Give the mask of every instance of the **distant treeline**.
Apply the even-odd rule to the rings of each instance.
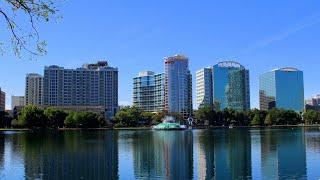
[[[304,123],[307,124],[316,124],[320,123],[320,113],[313,110],[309,110],[303,113],[299,113],[291,110],[277,109],[273,109],[265,111],[256,109],[244,111],[238,111],[231,109],[226,109],[219,111],[215,111],[212,107],[207,106],[200,108],[195,112],[196,124],[199,125],[225,126],[233,125],[238,126],[260,126],[283,125],[295,125]]]
[[[11,125],[12,127],[21,128],[30,128],[28,129],[37,128],[61,128],[65,127],[70,128],[93,128],[104,127],[106,124],[104,117],[98,114],[91,112],[80,112],[68,111],[59,109],[52,107],[46,108],[44,109],[34,105],[29,105],[22,108],[18,115],[18,119],[12,120]]]
[[[212,107],[207,106],[200,108],[194,112],[194,119],[195,117],[194,126],[227,126],[231,125],[238,126],[261,126],[284,125],[296,125],[304,123],[305,124],[320,124],[320,113],[313,110],[309,110],[303,113],[298,113],[294,111],[290,110],[278,109],[273,109],[266,111],[256,109],[244,111],[238,111],[231,109],[226,109],[219,111],[214,110]],[[183,124],[186,124],[186,120],[180,115],[176,113],[172,113],[160,112],[155,113],[145,112],[136,107],[127,107],[120,110],[116,115],[114,119],[115,126],[125,127],[149,126],[160,123],[163,117],[167,115],[175,116],[174,117]]]
[[[261,126],[284,125],[311,124],[320,124],[320,112],[309,110],[303,113],[298,113],[292,110],[274,109],[266,111],[256,109],[244,111],[238,111],[231,109],[226,109],[219,111],[214,110],[212,107],[206,106],[200,108],[194,112],[194,126],[227,126],[231,125],[236,126]],[[93,128],[106,127],[107,123],[105,119],[102,115],[91,112],[80,112],[68,111],[51,107],[47,108],[43,108],[33,105],[29,105],[22,108],[18,115],[18,118],[11,121],[11,127],[20,128],[83,128]],[[138,108],[133,106],[124,108],[118,111],[112,121],[115,127],[128,127],[151,126],[162,122],[162,119],[167,115],[173,116],[182,124],[187,124],[186,120],[178,113],[156,112],[158,113],[145,112]],[[0,122],[3,123],[7,114],[4,112],[0,112]]]

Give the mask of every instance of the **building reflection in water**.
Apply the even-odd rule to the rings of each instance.
[[[306,155],[305,130],[301,128],[291,129],[271,130],[269,129],[260,131],[261,135],[261,166],[262,176],[266,179],[306,179],[307,177],[306,166],[307,168],[306,159]]]
[[[193,179],[193,140],[192,131],[145,131],[143,132],[136,132],[133,139],[133,148],[134,174],[136,179],[142,178],[146,179],[150,178],[181,179]]]
[[[97,132],[93,133],[65,132],[55,132],[55,135],[45,133],[43,136],[36,136],[31,133],[26,133],[23,140],[25,172],[25,177],[28,179],[118,179],[118,159],[117,132],[113,131],[105,131],[100,133]]]
[[[49,132],[40,134],[27,132],[8,134],[0,133],[0,179],[4,177],[24,179],[119,179],[119,169],[126,169],[121,175],[127,179],[251,179],[258,177],[262,179],[317,179],[320,175],[319,167],[320,157],[320,129],[312,130],[300,128],[288,129],[255,129],[230,129],[182,131],[99,131]],[[128,156],[119,168],[119,153],[118,148],[129,148],[127,152],[121,149],[125,153],[120,156]],[[118,146],[118,139],[122,140],[127,146]],[[133,160],[131,164],[127,159]],[[119,136],[122,132],[126,135]]]
[[[199,132],[199,150],[199,154],[205,156],[205,160],[204,162],[203,157],[198,160],[203,162],[199,164],[198,169],[199,175],[198,179],[246,179],[251,177],[251,144],[250,131],[238,129],[234,129],[231,133],[230,130],[207,130]]]

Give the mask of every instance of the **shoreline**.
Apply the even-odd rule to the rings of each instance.
[[[152,126],[148,127],[115,127],[95,128],[69,128],[49,129],[42,129],[44,130],[48,130],[67,131],[91,131],[98,130],[96,131],[105,130],[152,130]],[[320,128],[320,124],[316,124],[318,125],[283,125],[263,126],[235,126],[232,128],[230,129],[234,129],[249,128],[254,129],[271,128],[269,129],[276,128],[285,128],[302,127],[306,128],[309,127]],[[192,130],[211,129],[229,129],[229,126],[195,126],[197,127],[193,127]],[[31,131],[31,129],[23,128],[0,128],[0,131]]]

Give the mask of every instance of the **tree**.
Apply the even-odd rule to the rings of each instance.
[[[258,113],[256,113],[252,121],[251,120],[251,125],[256,126],[261,124],[260,114]]]
[[[319,113],[314,110],[310,110],[306,111],[303,115],[303,119],[305,120],[306,124],[313,124],[317,122],[320,116]]]
[[[47,120],[46,119],[43,109],[40,108],[34,105],[27,105],[29,106],[25,106],[21,111],[20,116],[19,114],[19,119],[18,121],[21,126],[25,126],[29,128],[36,128],[40,127],[42,128],[46,127]]]
[[[37,27],[37,22],[47,22],[51,19],[56,19],[58,18],[57,14],[58,10],[55,0],[5,0],[0,2],[0,16],[2,16],[11,36],[11,44],[13,52],[16,56],[20,57],[21,53],[25,52],[34,56],[42,55],[46,54],[46,42],[40,39]],[[5,42],[0,42],[0,48],[2,55],[4,52],[4,46]]]
[[[213,122],[215,118],[215,112],[211,106],[203,106],[205,107],[201,107],[195,112],[195,116],[197,120],[197,124],[199,125],[210,124],[213,124],[209,122]]]
[[[76,112],[70,112],[67,117],[66,117],[64,121],[64,125],[69,128],[74,128],[78,125],[77,124],[74,117],[75,113]]]
[[[68,112],[67,114],[65,111],[53,108],[48,108],[44,110],[44,114],[46,117],[48,121],[47,122],[47,126],[50,127],[56,128],[63,127],[65,118],[68,116]]]
[[[125,110],[121,110],[116,114],[114,119],[116,124],[120,126],[133,126],[131,125],[136,126],[137,124],[137,123],[129,112]]]
[[[154,113],[152,117],[152,124],[156,124],[161,123],[163,118],[165,117],[166,113],[164,112],[156,112],[158,113]]]
[[[152,124],[153,113],[147,112],[142,112],[141,115],[141,122],[142,120],[145,124],[150,125]]]
[[[269,126],[273,124],[273,122],[270,114],[267,114],[267,115],[264,122],[265,125]]]

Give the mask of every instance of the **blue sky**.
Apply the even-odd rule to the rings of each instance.
[[[48,55],[30,61],[27,56],[20,59],[15,57],[9,52],[0,57],[0,87],[7,92],[7,108],[10,108],[10,95],[24,95],[25,77],[26,73],[34,72],[43,74],[44,66],[54,64],[70,68],[76,68],[86,63],[104,59],[108,60],[110,65],[119,67],[119,104],[132,104],[132,79],[141,70],[163,71],[163,57],[178,54],[184,54],[190,58],[190,68],[194,76],[197,69],[207,66],[213,65],[220,61],[227,60],[237,61],[250,70],[251,86],[251,101],[252,107],[258,107],[258,78],[261,73],[279,67],[294,66],[304,71],[305,89],[305,98],[320,93],[320,49],[320,1],[301,0],[239,1],[222,1],[160,0],[139,0],[135,1],[123,0],[95,0],[85,1],[67,0],[60,8],[63,18],[57,21],[53,21],[48,24],[40,24],[40,37],[48,42]],[[0,40],[6,39],[8,34],[1,29]],[[4,23],[1,18],[0,23]]]

